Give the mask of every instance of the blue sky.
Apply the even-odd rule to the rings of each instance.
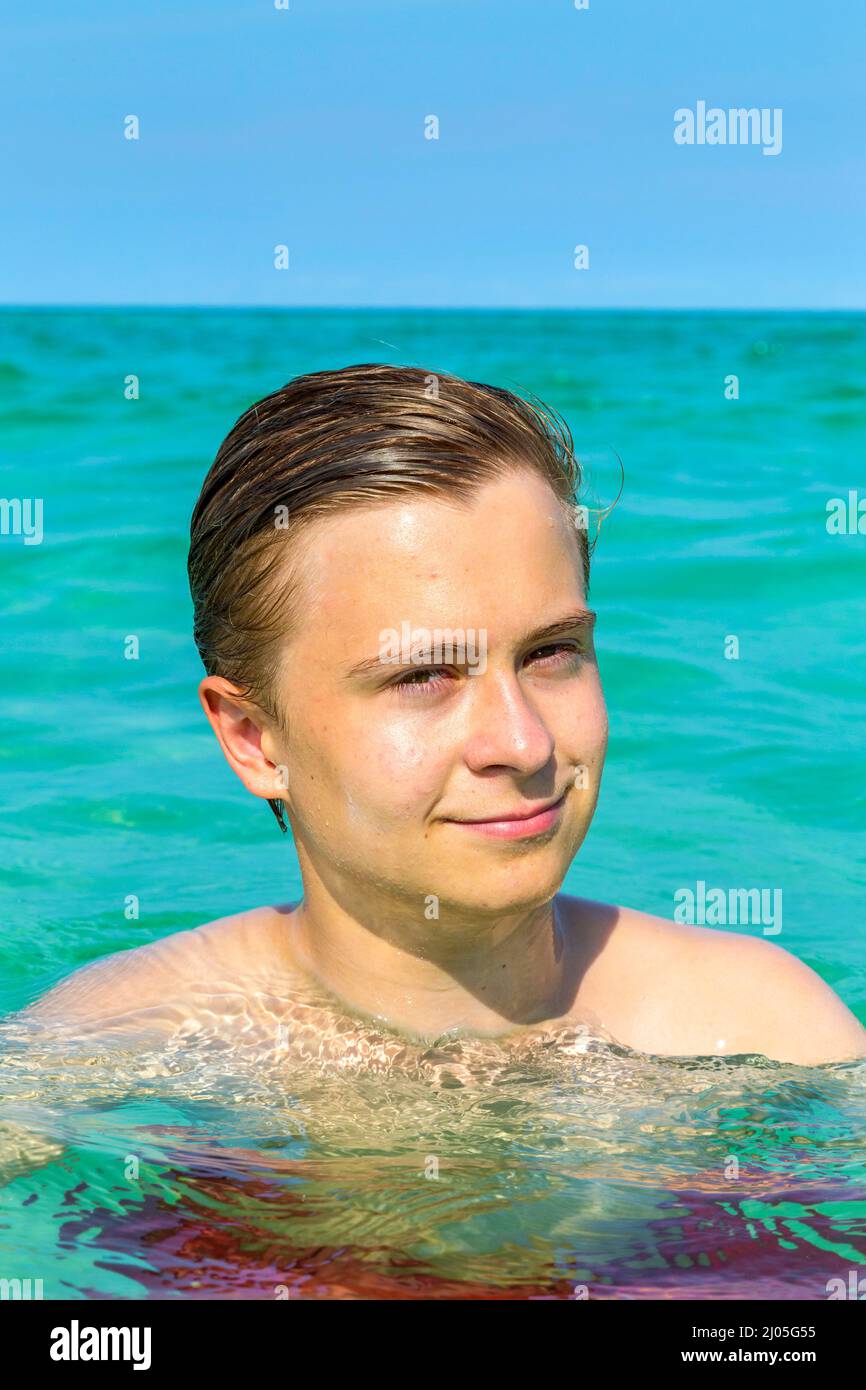
[[[2,303],[592,307],[866,307],[862,251],[866,229],[864,82],[866,4],[796,0],[593,0],[580,12],[571,0],[290,0],[289,10],[275,10],[274,0],[41,1],[36,7],[8,6],[0,66],[0,172],[4,194],[0,297]],[[674,111],[702,100],[719,107],[782,108],[783,148],[775,157],[754,146],[679,146],[673,141]],[[140,140],[123,139],[123,119],[139,116]],[[574,270],[574,246],[589,246],[589,270]],[[289,246],[289,270],[273,268],[277,244]],[[424,120],[439,119],[440,139],[424,140]]]

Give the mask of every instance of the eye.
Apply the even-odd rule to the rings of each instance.
[[[396,690],[400,695],[415,699],[419,695],[429,691],[437,692],[444,688],[447,681],[440,679],[429,679],[446,668],[429,668],[410,672],[393,683],[391,688]]]
[[[526,659],[530,660],[539,653],[553,653],[557,654],[542,661],[533,663],[544,667],[563,668],[576,664],[587,654],[585,647],[577,643],[559,643],[535,649]]]

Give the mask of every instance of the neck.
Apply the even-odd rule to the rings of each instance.
[[[345,1004],[421,1039],[431,1040],[454,1029],[485,1036],[501,1035],[520,1027],[559,1017],[573,1000],[572,964],[567,937],[553,901],[538,907],[498,917],[441,907],[439,919],[427,920],[423,909],[390,897],[359,909],[353,901],[351,910],[333,896],[315,876],[304,873],[305,897],[292,918],[292,953],[303,969]]]

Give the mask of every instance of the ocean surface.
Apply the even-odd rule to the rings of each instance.
[[[190,510],[218,445],[242,410],[298,373],[362,362],[412,364],[535,393],[566,415],[587,478],[583,501],[600,516],[625,486],[597,534],[591,594],[612,733],[596,820],[563,885],[567,891],[672,917],[685,891],[763,889],[780,911],[730,928],[768,937],[812,965],[866,1023],[866,601],[866,535],[828,532],[827,503],[866,496],[866,315],[844,313],[126,310],[0,310],[0,496],[42,499],[42,543],[0,535],[0,694],[3,848],[0,1013],[12,1013],[82,963],[246,907],[302,896],[294,848],[229,771],[200,711],[185,564]],[[0,1277],[43,1278],[46,1297],[273,1297],[278,1285],[295,1297],[572,1297],[580,1284],[605,1297],[827,1297],[827,1281],[866,1265],[866,1069],[860,1064],[801,1069],[758,1059],[653,1059],[591,1044],[510,1064],[491,1048],[436,1057],[394,1074],[281,1073],[263,1059],[189,1056],[112,1060],[36,1052],[12,1022],[0,1035]],[[428,1156],[442,1156],[440,1178],[424,1176]],[[140,378],[140,399],[123,395],[131,374]],[[138,660],[123,656],[129,635],[139,638]]]

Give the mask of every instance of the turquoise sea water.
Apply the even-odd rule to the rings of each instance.
[[[771,938],[810,963],[866,1022],[864,943],[864,588],[866,535],[828,535],[826,501],[866,487],[866,317],[842,314],[110,310],[0,311],[2,496],[43,499],[43,543],[0,536],[3,874],[0,1011],[15,1010],[81,963],[245,907],[301,897],[296,859],[269,814],[232,777],[200,712],[185,565],[189,511],[219,442],[245,407],[298,373],[366,361],[409,363],[534,392],[565,413],[587,472],[589,505],[612,502],[625,469],[625,493],[603,524],[593,562],[592,599],[612,736],[597,815],[565,890],[670,916],[682,887],[761,888],[781,892],[782,930]],[[755,1296],[765,1289],[823,1298],[825,1279],[866,1263],[866,1094],[861,1067],[802,1069],[755,1063],[688,1064],[591,1055],[588,1062],[436,1090],[368,1077],[307,1082],[278,1102],[272,1083],[184,1067],[77,1090],[81,1068],[37,1068],[10,1035],[0,1084],[7,1099],[0,1142],[0,1276],[45,1277],[47,1296],[194,1294],[192,1270],[213,1252],[216,1291],[268,1292],[293,1261],[308,1291],[351,1297],[364,1290],[436,1297],[448,1285],[555,1296],[580,1277],[616,1291]],[[434,1202],[415,1176],[417,1139],[453,1157],[454,1185]],[[118,1178],[118,1156],[146,1152],[145,1179]],[[723,1155],[746,1155],[742,1189],[721,1178]],[[352,1250],[349,1269],[335,1254],[310,1264],[309,1249]],[[227,1238],[245,1212],[243,1258]],[[123,398],[128,375],[140,377],[140,400]],[[128,635],[139,637],[139,660],[123,658]],[[739,400],[724,398],[729,375],[739,377]],[[139,919],[124,916],[129,894],[139,898]],[[729,637],[739,639],[739,659],[724,656]]]

